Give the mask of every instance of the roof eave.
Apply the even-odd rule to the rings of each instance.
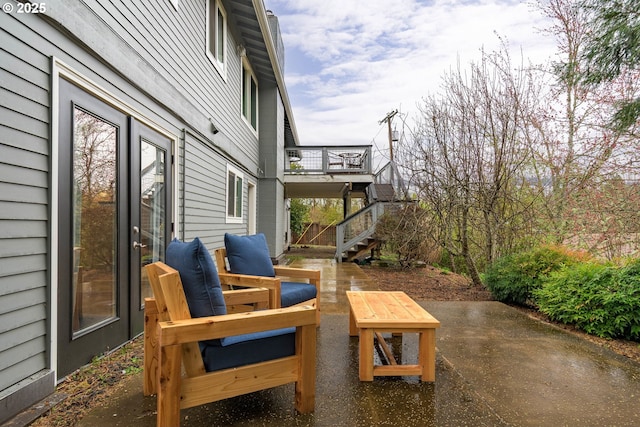
[[[272,39],[266,11],[262,0],[252,0],[256,13],[257,20],[259,25],[265,42],[265,46],[271,62],[271,66],[281,96],[285,111],[285,128],[288,121],[290,135],[293,145],[298,145],[299,140],[290,101],[282,72],[278,62],[275,44]]]

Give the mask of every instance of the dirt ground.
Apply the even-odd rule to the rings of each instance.
[[[141,337],[69,376],[58,385],[57,392],[68,395],[65,399],[31,425],[38,427],[51,426],[73,426],[91,408],[102,404],[113,393],[118,390],[126,376],[139,372],[142,368],[142,339]],[[492,300],[491,294],[486,288],[475,288],[467,278],[429,266],[407,270],[402,270],[394,268],[362,265],[363,270],[380,284],[381,290],[402,290],[416,300],[461,301],[483,301]],[[528,315],[566,330],[632,359],[640,363],[640,343],[621,340],[605,340],[585,334],[572,327],[551,322],[537,311],[520,307],[515,307]],[[333,252],[325,248],[294,248],[287,253],[287,257],[333,258]]]

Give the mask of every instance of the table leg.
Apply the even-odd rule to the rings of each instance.
[[[353,313],[350,309],[349,312],[349,335],[352,336],[358,336],[358,330]]]
[[[422,369],[422,373],[421,380],[428,382],[435,382],[435,361],[436,339],[435,329],[427,329],[419,332],[419,360],[418,362]]]
[[[373,374],[374,360],[373,356],[374,342],[374,331],[371,329],[360,329],[359,344],[359,379],[362,381],[373,381]]]

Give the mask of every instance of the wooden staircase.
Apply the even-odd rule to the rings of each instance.
[[[336,261],[352,261],[362,257],[369,252],[372,252],[379,248],[382,242],[377,239],[375,235],[376,225],[379,219],[384,213],[394,209],[401,203],[396,190],[396,183],[401,182],[400,177],[396,177],[397,173],[394,163],[390,162],[376,174],[375,181],[366,187],[367,206],[349,216],[336,226]]]
[[[353,247],[346,251],[342,258],[343,262],[352,262],[370,252],[373,257],[373,252],[377,249],[379,253],[379,247],[382,242],[374,237],[371,237],[362,242],[359,242]]]

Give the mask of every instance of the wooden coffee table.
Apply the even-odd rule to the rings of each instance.
[[[420,375],[422,381],[435,382],[435,350],[436,338],[435,329],[440,327],[440,322],[420,306],[403,292],[368,291],[364,292],[354,291],[346,292],[350,304],[349,327],[350,336],[359,336],[359,377],[361,381],[373,381],[373,376],[393,376]],[[419,333],[418,363],[414,365],[401,365],[396,362],[381,333],[388,332],[395,334],[410,333]],[[381,347],[390,361],[389,365],[374,365],[374,336],[376,336]]]

